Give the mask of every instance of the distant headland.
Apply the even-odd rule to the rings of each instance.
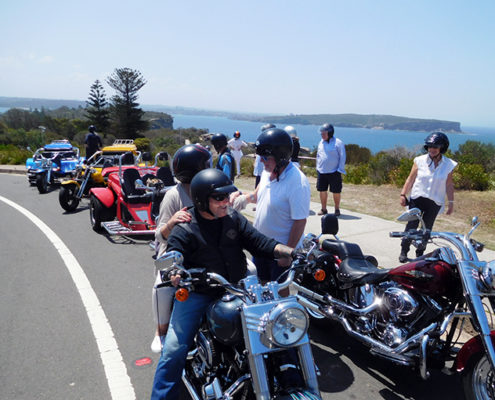
[[[337,127],[344,127],[409,131],[422,131],[429,132],[437,130],[454,133],[462,133],[460,122],[431,119],[423,119],[389,115],[382,115],[374,114],[370,115],[354,114],[304,114],[272,115],[256,113],[248,113],[192,108],[187,107],[156,105],[143,105],[142,109],[148,111],[157,111],[178,114],[212,116],[226,117],[232,119],[256,122],[268,122],[281,124],[321,125],[328,122]],[[13,107],[31,109],[38,109],[45,108],[52,109],[64,106],[77,108],[86,106],[86,102],[78,100],[61,100],[30,98],[4,97],[0,96],[0,107]]]

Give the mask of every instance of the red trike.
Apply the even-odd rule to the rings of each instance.
[[[155,220],[158,216],[160,203],[166,191],[175,184],[170,167],[157,167],[158,160],[168,160],[168,154],[163,152],[156,155],[154,165],[148,166],[148,162],[152,160],[150,153],[143,153],[143,160],[146,166],[128,165],[131,157],[136,157],[130,152],[120,156],[118,171],[109,174],[108,178],[107,187],[94,188],[90,189],[90,221],[94,230],[98,232],[106,231],[109,235],[153,235],[156,227]]]

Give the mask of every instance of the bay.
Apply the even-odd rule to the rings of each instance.
[[[380,130],[357,128],[347,128],[335,127],[335,136],[341,139],[346,144],[355,144],[369,149],[373,154],[383,150],[388,150],[398,146],[404,147],[413,151],[418,151],[422,148],[425,138],[431,132]],[[240,131],[242,139],[247,142],[255,142],[263,123],[230,119],[226,117],[172,114],[174,121],[174,128],[188,128],[192,127],[206,129],[211,133],[223,133],[230,139],[236,130]],[[455,151],[462,144],[469,140],[495,144],[495,128],[471,127],[463,127],[463,133],[448,133],[451,150]],[[297,131],[301,146],[312,149],[317,146],[320,140],[319,125],[301,125],[295,124],[294,127]],[[279,125],[281,129],[286,125]]]

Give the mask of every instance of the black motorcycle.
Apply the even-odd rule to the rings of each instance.
[[[260,284],[256,276],[249,276],[242,280],[237,288],[220,275],[199,269],[186,270],[181,265],[183,258],[179,252],[168,252],[154,263],[162,274],[162,283],[156,287],[169,286],[168,275],[171,268],[179,268],[184,276],[176,293],[176,300],[187,298],[187,292],[198,286],[217,286],[225,289],[226,294],[210,306],[187,359],[182,379],[190,395],[194,400],[205,399],[303,399],[311,400],[321,399],[310,342],[307,332],[309,324],[308,316],[304,308],[299,304],[294,296],[283,298],[277,293],[292,282],[296,270],[302,266],[301,261],[295,261],[284,283],[270,282],[265,285]]]

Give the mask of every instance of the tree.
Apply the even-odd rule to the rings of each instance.
[[[104,89],[99,80],[96,80],[92,86],[90,87],[90,91],[85,112],[86,117],[89,119],[91,124],[96,126],[98,131],[106,132],[110,124],[109,109],[109,105],[106,99],[106,95]]]
[[[148,122],[143,119],[144,111],[140,108],[137,102],[138,97],[137,92],[147,83],[139,71],[126,68],[117,68],[111,76],[107,78],[107,83],[118,92],[111,100],[111,113],[114,132],[116,137],[135,139],[142,136],[140,132],[148,129]]]

